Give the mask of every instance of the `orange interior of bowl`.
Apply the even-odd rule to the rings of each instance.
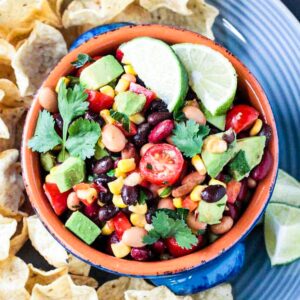
[[[260,111],[265,120],[273,128],[273,137],[270,143],[269,148],[274,159],[273,167],[266,178],[260,182],[248,207],[236,224],[230,231],[212,244],[201,250],[186,256],[166,261],[148,262],[140,262],[117,258],[101,252],[87,245],[65,228],[63,224],[53,211],[42,189],[42,180],[40,176],[39,155],[28,149],[26,145],[29,139],[33,136],[39,112],[41,108],[36,97],[28,114],[23,135],[22,160],[23,173],[26,189],[32,204],[42,221],[59,242],[76,255],[94,265],[116,272],[131,275],[140,275],[147,276],[165,274],[171,274],[195,267],[213,259],[236,243],[248,232],[263,210],[269,198],[276,177],[278,161],[278,139],[273,115],[267,99],[261,87],[245,66],[226,50],[205,37],[188,31],[160,25],[142,25],[133,27],[124,27],[92,39],[67,55],[62,60],[52,72],[44,83],[44,86],[55,87],[57,82],[60,77],[69,73],[72,69],[70,63],[76,59],[79,53],[86,53],[92,56],[106,54],[117,48],[122,43],[139,36],[148,36],[160,39],[170,44],[187,42],[206,45],[220,52],[229,59],[237,71],[239,79],[239,86],[253,106]]]

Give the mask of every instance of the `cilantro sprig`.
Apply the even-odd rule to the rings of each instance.
[[[77,58],[78,59],[72,62],[71,63],[74,67],[79,68],[83,66],[88,62],[92,62],[94,61],[89,55],[85,54],[78,54]]]
[[[208,135],[210,130],[208,126],[202,125],[197,124],[194,120],[188,120],[187,122],[183,122],[177,123],[175,129],[173,130],[173,134],[171,138],[173,142],[182,153],[187,157],[192,157],[197,154],[201,152],[202,147],[203,143],[203,139]]]
[[[112,109],[110,111],[110,116],[117,121],[121,123],[124,129],[128,132],[130,131],[130,122],[129,118],[126,114],[119,112],[116,111]]]
[[[186,249],[191,249],[195,244],[196,246],[198,241],[196,236],[192,232],[183,219],[175,219],[170,217],[166,212],[162,211],[157,211],[155,215],[152,218],[152,224],[154,228],[148,232],[148,233],[143,239],[144,244],[152,244],[161,238],[166,239],[164,238],[174,237],[179,246]]]

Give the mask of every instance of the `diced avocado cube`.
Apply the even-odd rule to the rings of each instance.
[[[49,172],[51,168],[53,168],[55,165],[55,156],[49,152],[45,152],[47,153],[41,153],[40,157],[40,161],[42,166],[45,171]]]
[[[93,243],[98,236],[99,236],[101,232],[100,228],[87,217],[85,215],[78,211],[75,212],[74,211],[65,224],[66,227],[86,243],[89,245]]]
[[[249,137],[237,140],[237,144],[238,154],[234,158],[228,165],[230,173],[234,179],[238,181],[242,180],[246,176],[247,176],[252,169],[259,164],[262,158],[266,141],[266,136],[256,136],[254,137]]]
[[[227,195],[226,195],[218,201],[213,203],[209,203],[203,200],[200,201],[198,207],[199,217],[199,221],[202,222],[206,223],[210,225],[217,224],[219,224],[223,214],[227,200]]]
[[[225,129],[226,118],[226,114],[219,115],[215,115],[215,116],[210,113],[204,106],[200,104],[202,110],[206,118],[207,122],[211,124],[220,130],[224,131]]]
[[[66,191],[70,189],[75,185],[83,181],[85,177],[85,164],[83,160],[79,158],[75,157],[69,157],[60,165],[56,166],[52,169],[50,171],[51,176],[53,179],[54,183],[56,183],[61,193]]]
[[[86,88],[92,90],[96,90],[105,85],[109,83],[121,75],[124,71],[120,63],[111,55],[107,55],[96,61],[87,67],[81,72],[80,77],[80,83]]]
[[[145,95],[141,94],[137,94],[133,92],[129,91],[125,91],[127,92],[120,92],[115,98],[116,108],[117,106],[117,111],[125,114],[129,116],[133,115],[141,111],[142,111],[143,108],[146,102],[146,98]]]
[[[214,178],[221,172],[224,167],[236,154],[238,152],[236,144],[236,140],[229,145],[228,150],[223,153],[212,153],[204,149],[203,150],[201,154],[202,158],[207,170],[207,173],[213,178]],[[222,136],[229,131],[216,134],[214,135],[218,137],[222,137]]]

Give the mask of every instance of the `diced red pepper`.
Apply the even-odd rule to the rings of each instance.
[[[100,113],[101,110],[105,109],[109,109],[112,107],[114,100],[114,98],[98,91],[90,90],[86,90],[86,91],[88,95],[89,108],[94,112],[96,113]]]
[[[56,184],[54,183],[45,183],[43,186],[46,195],[54,211],[57,215],[61,215],[67,208],[67,198],[71,191],[67,191],[63,193],[60,192]]]
[[[116,59],[121,62],[123,58],[124,54],[119,48],[116,50]]]
[[[144,109],[143,108],[144,112],[149,106],[152,101],[157,98],[156,94],[152,91],[136,83],[132,82],[131,81],[129,88],[129,90],[135,93],[140,94],[141,94],[145,95],[146,99],[146,104],[145,102]]]
[[[131,224],[127,217],[124,213],[120,212],[113,218],[113,222],[115,230],[115,231],[119,239],[121,239],[123,234],[127,229],[131,228]]]
[[[234,202],[236,201],[241,189],[242,183],[234,180],[229,181],[227,184],[226,190],[228,199],[227,202],[232,204],[236,203]]]
[[[188,209],[189,209],[190,212],[193,212],[198,206],[198,202],[192,201],[188,195],[182,202],[182,207]]]
[[[126,137],[134,136],[137,132],[137,130],[136,125],[132,122],[130,122],[129,128],[129,132],[125,130],[122,124],[118,122],[114,123],[114,125],[120,129]]]

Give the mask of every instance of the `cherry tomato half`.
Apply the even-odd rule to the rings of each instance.
[[[109,96],[98,91],[90,90],[86,90],[88,97],[89,107],[93,112],[98,113],[102,110],[105,109],[109,109],[112,107],[114,100],[113,98]]]
[[[117,237],[121,240],[123,234],[127,229],[131,228],[131,224],[127,217],[123,212],[119,212],[115,217],[113,217],[112,221],[114,226]]]
[[[180,175],[182,171],[184,163],[183,157],[181,153],[175,146],[167,144],[156,144],[146,151],[144,155],[141,159],[139,167],[140,167],[140,171],[143,178],[152,183],[160,185],[170,185],[176,182]]]
[[[241,132],[241,131],[249,129],[249,128],[257,119],[259,115],[258,111],[252,107],[248,105],[240,104],[242,105],[237,105],[231,108],[227,114],[226,119],[226,129],[227,131],[230,127],[231,128],[237,133]]]
[[[152,101],[157,98],[155,93],[152,91],[140,85],[133,82],[131,82],[130,85],[129,90],[137,94],[141,94],[145,95],[146,99],[146,102],[143,109],[145,111],[149,106]]]

